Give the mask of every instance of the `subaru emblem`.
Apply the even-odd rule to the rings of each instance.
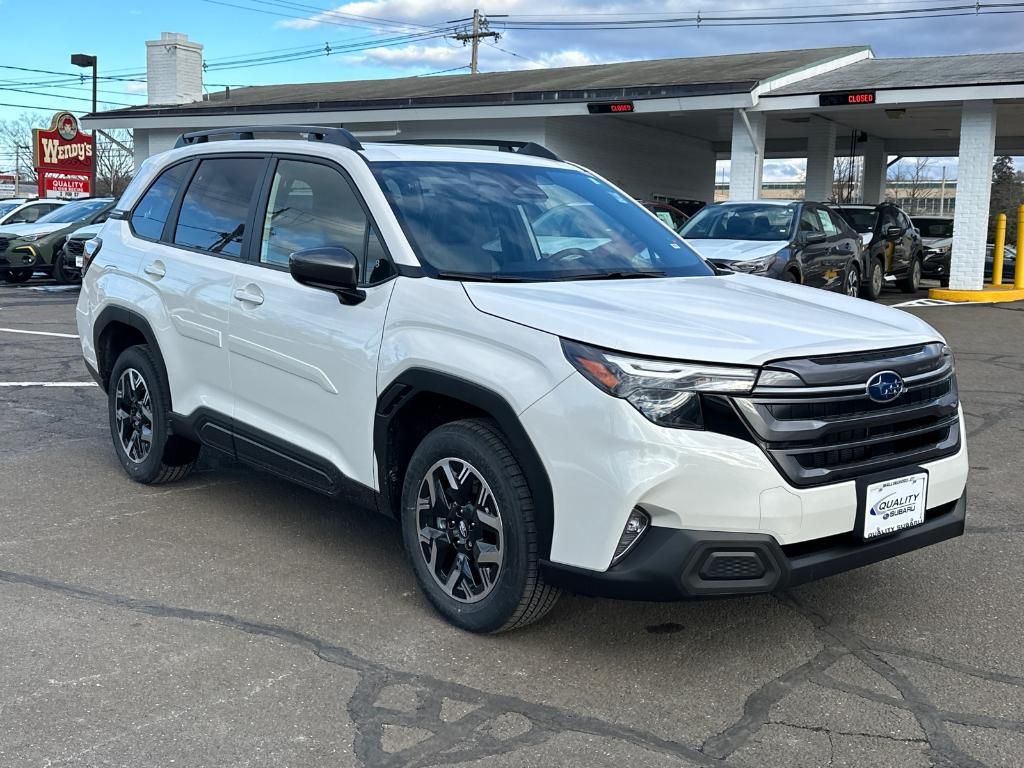
[[[892,401],[901,395],[905,388],[904,381],[900,375],[893,371],[882,371],[872,376],[867,382],[866,389],[868,397],[873,401],[882,403]]]

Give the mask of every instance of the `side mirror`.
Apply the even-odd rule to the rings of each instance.
[[[894,240],[899,239],[903,235],[904,231],[901,227],[897,226],[889,226],[885,231],[886,238],[890,240]]]
[[[326,246],[294,252],[289,258],[289,269],[293,278],[301,284],[335,293],[342,304],[353,305],[362,302],[366,296],[365,292],[357,287],[359,280],[359,268],[358,261],[353,253],[344,247]]]
[[[805,234],[804,241],[807,244],[818,244],[826,242],[827,238],[826,234],[822,232],[810,232]]]

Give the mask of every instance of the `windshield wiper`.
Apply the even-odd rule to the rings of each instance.
[[[464,281],[495,282],[503,282],[514,283],[530,281],[530,278],[512,275],[447,271],[441,270],[436,273],[437,278]]]
[[[568,274],[555,278],[559,280],[586,280],[609,279],[626,279],[660,277],[666,277],[666,272],[658,270],[634,270],[632,271],[613,271],[586,273]]]

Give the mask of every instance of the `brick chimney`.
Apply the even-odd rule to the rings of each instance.
[[[188,40],[185,34],[163,32],[159,40],[146,41],[147,53],[147,103],[151,105],[187,103],[202,100],[203,71],[202,45]]]

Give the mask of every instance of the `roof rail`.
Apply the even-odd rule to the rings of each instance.
[[[403,144],[453,146],[486,146],[497,147],[499,151],[513,152],[524,155],[539,157],[556,161],[561,161],[560,157],[550,150],[534,142],[513,140],[489,139],[440,138],[436,139],[394,139],[386,143]]]
[[[213,129],[186,133],[181,135],[175,143],[175,148],[208,142],[211,136],[230,136],[238,140],[253,140],[256,133],[273,133],[306,134],[309,141],[317,141],[337,145],[356,151],[362,150],[362,145],[350,132],[343,128],[301,125],[260,125]]]

